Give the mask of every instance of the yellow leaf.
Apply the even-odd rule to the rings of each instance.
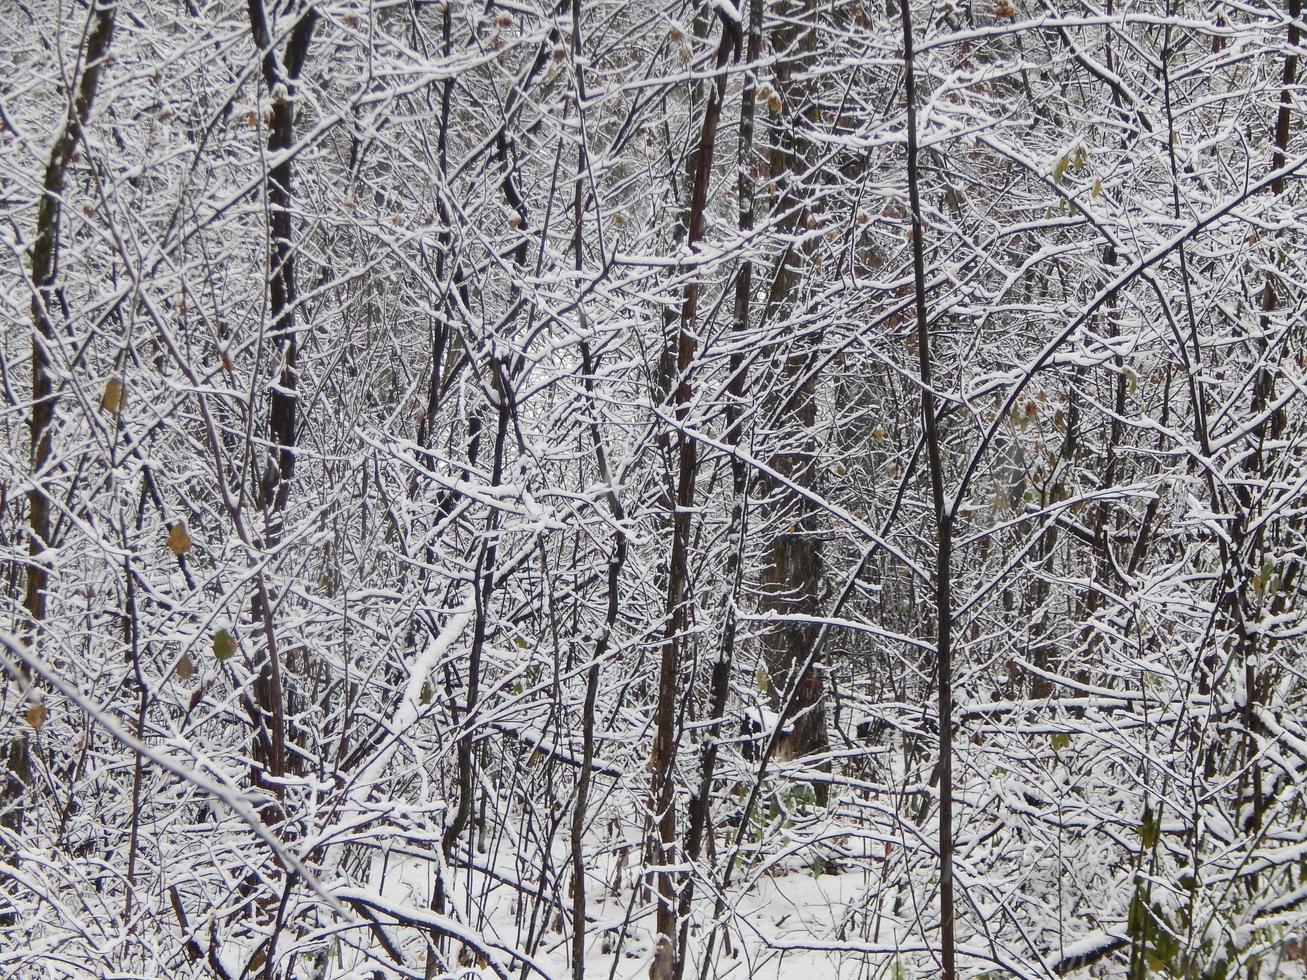
[[[1102,185],[1101,178],[1095,178],[1092,186],[1091,195],[1091,199],[1096,199],[1101,195],[1102,189]]]
[[[188,654],[183,654],[176,666],[176,673],[179,679],[184,682],[189,680],[194,675],[194,664]]]
[[[189,551],[193,544],[184,521],[178,521],[170,530],[167,537],[167,544],[169,548],[176,556],[180,557]]]
[[[30,705],[27,710],[25,717],[28,724],[35,730],[40,728],[44,723],[47,717],[48,712],[44,704],[39,702]]]
[[[108,379],[103,393],[101,406],[102,410],[111,415],[119,415],[124,399],[124,387],[122,381],[117,377]]]
[[[1064,156],[1059,159],[1054,166],[1052,174],[1055,184],[1061,184],[1069,163],[1068,159]]]
[[[229,629],[221,628],[213,635],[212,647],[215,658],[220,662],[224,662],[232,657],[236,651],[237,645],[235,638]]]
[[[762,692],[767,692],[770,687],[769,676],[767,670],[761,664],[756,671],[755,678],[758,689]]]

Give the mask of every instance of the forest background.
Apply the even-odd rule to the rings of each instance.
[[[0,661],[0,971],[9,976],[977,976],[1269,977],[1301,973],[1307,905],[1307,692],[1302,663],[1305,460],[1301,3],[1254,0],[747,0],[486,0],[6,0],[0,7]]]

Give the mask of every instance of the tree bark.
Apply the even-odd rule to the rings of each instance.
[[[666,627],[661,649],[658,697],[656,706],[651,791],[658,834],[656,861],[663,866],[673,863],[677,845],[675,793],[676,727],[681,650],[688,622],[689,549],[697,467],[697,443],[683,428],[678,431],[671,548],[667,588]],[[716,137],[726,85],[725,69],[738,38],[739,26],[722,13],[722,34],[716,54],[716,72],[704,112],[694,163],[686,247],[692,252],[703,237]],[[658,871],[657,943],[650,971],[651,980],[671,980],[684,953],[677,942],[678,885],[684,885],[683,875]],[[686,286],[676,338],[675,416],[680,427],[688,422],[692,397],[691,374],[696,349],[695,332],[700,285],[692,276]]]
[[[820,614],[821,556],[817,510],[808,498],[773,485],[763,516],[780,525],[767,544],[761,574],[760,610],[782,620],[761,636],[762,657],[769,677],[768,694],[772,710],[784,710],[776,753],[780,759],[795,759],[827,750],[823,666],[809,657],[819,629],[810,619]],[[767,322],[782,330],[785,318],[797,308],[812,247],[811,236],[805,237],[811,212],[808,206],[811,144],[807,129],[817,124],[819,107],[806,73],[817,50],[817,5],[793,2],[781,5],[770,41],[777,58],[772,99],[780,99],[770,154],[769,177],[780,193],[775,208],[778,238],[787,243],[770,286],[765,314]],[[776,450],[769,463],[785,481],[811,490],[817,486],[815,439],[817,380],[813,367],[816,341],[790,340],[781,365],[780,402],[768,406],[776,427],[789,441]],[[813,787],[823,803],[828,786],[822,781]],[[785,622],[785,618],[801,616],[804,622]]]
[[[67,171],[89,115],[112,42],[117,8],[116,0],[99,0],[91,8],[82,74],[45,171],[31,260],[33,333],[31,355],[32,404],[30,422],[30,469],[33,484],[29,494],[29,546],[24,607],[27,617],[28,643],[40,643],[40,630],[47,616],[48,550],[51,545],[51,496],[46,484],[54,464],[53,435],[56,402],[51,371],[50,349],[57,339],[52,317],[58,268],[60,221]],[[6,783],[0,790],[0,825],[16,832],[21,831],[24,817],[22,799],[30,771],[27,735],[18,735],[8,745]]]
[[[913,280],[922,410],[936,532],[936,557],[934,573],[934,609],[938,696],[937,708],[939,736],[939,803],[938,824],[940,885],[941,975],[948,980],[957,977],[955,943],[952,808],[953,777],[952,772],[953,711],[952,704],[952,621],[951,568],[953,511],[956,505],[947,499],[934,384],[928,312],[918,165],[919,149],[915,97],[915,71],[910,0],[899,0],[903,37],[907,131],[907,174],[911,215]]]
[[[268,428],[275,451],[266,461],[259,487],[259,501],[265,512],[265,545],[272,549],[280,541],[284,528],[284,515],[295,467],[298,414],[298,347],[296,333],[297,294],[291,206],[293,202],[293,165],[289,152],[294,142],[294,92],[307,55],[317,17],[314,8],[302,13],[291,33],[283,61],[278,58],[263,0],[249,0],[248,7],[253,41],[262,55],[262,78],[273,100],[268,149],[274,161],[265,181],[269,219],[269,292],[272,326],[271,337],[279,364],[279,375],[270,397]],[[271,745],[266,753],[257,739],[254,745],[255,763],[278,780],[287,772],[285,690],[267,579],[260,575],[252,606],[255,620],[262,625],[268,650],[255,681],[256,702],[268,721]],[[262,781],[261,771],[256,773],[256,781]]]

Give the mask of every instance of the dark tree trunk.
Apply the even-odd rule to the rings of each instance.
[[[114,33],[117,3],[103,3],[92,6],[83,73],[46,167],[37,217],[36,238],[32,247],[32,403],[30,424],[32,488],[29,492],[29,546],[24,605],[28,641],[40,644],[40,631],[47,615],[48,555],[51,539],[51,499],[47,484],[54,462],[53,443],[55,399],[50,369],[50,347],[57,337],[50,311],[55,306],[61,209],[69,164],[89,116]],[[23,795],[30,773],[27,738],[22,734],[13,739],[7,749],[7,776],[0,790],[0,825],[19,832],[23,824]]]
[[[789,488],[815,489],[819,478],[815,467],[816,375],[812,368],[819,339],[814,337],[788,343],[780,367],[779,402],[773,399],[767,410],[785,441],[768,461],[780,481],[770,481],[769,498],[762,517],[777,527],[766,547],[760,577],[760,610],[781,620],[769,628],[760,641],[768,676],[771,707],[781,712],[783,731],[775,751],[780,759],[792,759],[826,751],[827,739],[822,666],[810,655],[818,632],[815,622],[785,621],[787,617],[816,617],[820,615],[821,553],[817,511],[809,499]],[[818,122],[819,108],[807,75],[817,47],[816,5],[782,3],[771,32],[771,46],[777,56],[774,99],[779,99],[770,152],[770,179],[780,192],[776,206],[778,236],[782,241],[799,242],[810,218],[811,141],[807,130]],[[812,238],[787,247],[780,258],[767,298],[766,319],[779,332],[785,319],[799,306]],[[825,800],[826,783],[816,785],[818,797]]]
[[[268,421],[269,438],[276,448],[263,467],[258,501],[265,511],[265,546],[273,549],[281,539],[291,480],[294,476],[298,417],[298,347],[296,333],[297,294],[293,234],[293,164],[287,152],[294,144],[294,93],[306,58],[317,16],[312,8],[302,13],[291,33],[284,58],[279,60],[262,0],[248,0],[252,38],[261,55],[263,80],[273,99],[268,149],[275,162],[266,179],[271,251],[269,259],[269,293],[272,322],[271,338],[279,368],[278,380],[271,392]],[[261,624],[268,649],[255,681],[255,697],[270,734],[270,746],[256,738],[253,748],[257,782],[264,768],[278,781],[288,771],[286,705],[282,667],[267,580],[260,578],[252,605],[255,620]]]
[[[956,964],[953,853],[953,704],[952,649],[953,617],[951,583],[954,512],[956,505],[947,499],[941,437],[939,430],[927,300],[922,215],[918,172],[919,138],[916,119],[914,45],[910,0],[898,0],[902,25],[907,119],[907,176],[911,213],[911,237],[916,331],[922,411],[935,522],[934,617],[936,657],[939,797],[938,836],[940,882],[940,932],[942,976],[948,980],[957,977]]]
[[[697,468],[697,443],[683,430],[678,431],[672,521],[672,542],[667,585],[666,628],[661,649],[651,792],[657,824],[656,860],[663,865],[674,863],[678,843],[675,796],[676,716],[682,693],[679,689],[682,644],[689,621],[689,550]],[[722,16],[722,34],[716,57],[716,73],[705,109],[694,159],[687,243],[692,252],[703,237],[716,137],[726,85],[725,69],[739,38],[739,26]],[[650,972],[651,980],[671,980],[684,953],[677,941],[678,886],[684,887],[683,875],[658,874],[657,946]],[[677,423],[688,423],[692,395],[691,372],[696,350],[695,331],[700,285],[692,276],[686,287],[675,345],[676,385],[673,399]]]

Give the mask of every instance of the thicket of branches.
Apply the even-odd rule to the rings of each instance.
[[[0,971],[15,976],[629,975],[708,978],[820,961],[831,976],[1273,976],[1297,969],[1307,908],[1307,682],[1301,670],[1306,454],[1300,0],[933,3],[805,0],[693,3],[374,0],[15,0],[0,6],[0,297],[2,660],[0,831]],[[749,896],[779,876],[839,882],[827,927],[797,938],[752,911]]]

